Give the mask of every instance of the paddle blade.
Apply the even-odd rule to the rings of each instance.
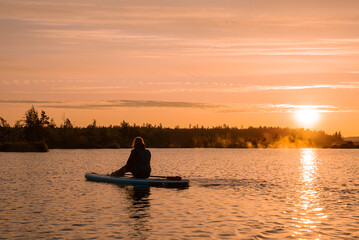
[[[169,180],[182,180],[182,177],[178,176],[170,176],[165,179]]]

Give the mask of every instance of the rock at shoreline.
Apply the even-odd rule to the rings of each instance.
[[[4,143],[0,144],[0,152],[48,152],[49,150],[47,144],[43,142],[22,142],[18,143]]]

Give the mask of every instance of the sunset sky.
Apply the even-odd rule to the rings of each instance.
[[[359,136],[359,0],[215,0],[152,1],[88,0],[55,1],[43,0],[0,0],[0,115],[12,125],[33,105],[39,110],[43,109],[59,125],[68,117],[75,126],[88,126],[95,118],[101,126],[118,125],[123,120],[132,124],[152,123],[170,127],[196,125],[212,126],[226,124],[230,126],[245,127],[252,126],[307,127],[332,133],[340,130],[344,136]],[[319,114],[317,122],[307,126],[297,118],[295,112],[301,109],[311,109]]]

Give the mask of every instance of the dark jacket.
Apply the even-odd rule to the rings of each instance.
[[[130,156],[126,164],[126,169],[132,173],[135,178],[148,178],[150,175],[151,171],[150,162],[151,158],[151,154],[149,150],[142,148],[136,148],[131,151],[131,152]]]

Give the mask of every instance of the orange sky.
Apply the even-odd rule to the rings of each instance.
[[[311,128],[333,133],[340,130],[344,136],[359,135],[359,1],[355,0],[270,0],[215,1],[211,0],[195,1],[125,1],[113,0],[64,1],[0,0],[0,116],[12,124],[24,116],[24,112],[34,105],[38,110],[43,109],[60,125],[64,116],[78,126],[87,126],[95,118],[100,125],[117,125],[123,120],[136,124],[147,123],[186,127],[190,124],[209,126],[226,124],[239,127],[262,126],[303,127],[292,117],[295,110],[307,105],[320,111],[320,120]]]

